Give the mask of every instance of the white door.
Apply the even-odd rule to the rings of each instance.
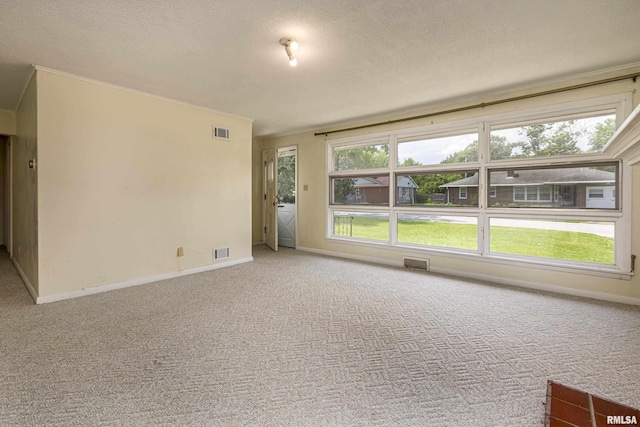
[[[296,202],[297,164],[296,147],[286,147],[278,149],[278,156],[277,163],[278,171],[277,175],[278,191],[278,245],[292,248],[296,248]]]
[[[265,206],[265,243],[276,252],[278,249],[278,232],[277,211],[278,207],[277,186],[277,163],[276,150],[272,149],[264,152],[265,192],[265,196],[264,200]]]
[[[615,208],[615,186],[590,186],[586,188],[586,208],[603,209],[611,209]]]

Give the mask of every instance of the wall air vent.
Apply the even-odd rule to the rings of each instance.
[[[416,269],[425,271],[429,271],[429,261],[428,259],[424,259],[410,258],[404,257],[403,259],[403,263],[404,267],[412,269]]]
[[[230,140],[230,130],[226,128],[216,127],[214,125],[213,130],[213,137],[219,139],[221,139]]]
[[[213,257],[214,261],[216,260],[225,259],[230,257],[230,253],[229,248],[223,248],[219,249],[214,249],[213,252]]]

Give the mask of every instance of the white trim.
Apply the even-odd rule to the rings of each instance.
[[[640,306],[640,298],[637,298],[594,291],[551,285],[543,283],[513,279],[509,279],[496,276],[485,275],[430,266],[430,272],[446,275],[455,276],[497,283],[507,285],[551,292],[560,294],[576,296],[625,304]]]
[[[253,256],[236,260],[179,271],[175,271],[158,275],[143,277],[125,281],[67,292],[36,298],[36,304],[40,304],[53,302],[76,298],[84,296],[116,290],[145,284],[184,276],[218,269],[244,263],[253,261]]]
[[[38,297],[37,293],[30,282],[20,265],[15,259],[16,258],[11,258],[11,260],[26,287],[30,294],[33,300],[37,303]]]
[[[253,241],[252,246],[257,246],[265,244],[264,238],[262,241],[254,242]]]
[[[595,276],[621,280],[630,280],[634,273],[622,271],[614,266],[601,266],[597,264],[590,265],[585,263],[566,261],[560,263],[553,259],[529,257],[505,254],[491,254],[486,247],[483,254],[474,251],[432,246],[421,246],[408,243],[400,243],[393,245],[386,241],[375,241],[352,238],[327,237],[324,242],[331,243],[382,249],[405,253],[409,251],[424,257],[426,253],[436,256],[471,261],[526,268],[555,271],[580,275]]]
[[[533,289],[560,294],[576,296],[618,303],[640,306],[640,298],[631,297],[606,293],[559,286],[536,282],[505,278],[437,267],[434,267],[430,262],[429,271],[424,274],[436,273],[456,277],[461,277],[480,281],[484,281],[517,287]],[[396,267],[403,267],[403,263],[379,258],[353,255],[339,252],[329,251],[303,247],[299,247],[298,250],[311,253],[327,256],[369,262]]]
[[[20,107],[27,89],[33,78],[36,71],[36,69],[35,65],[32,65],[32,67],[29,73],[29,75],[27,79],[22,88],[18,103],[17,104],[15,110],[13,110],[14,114],[17,113],[17,112]]]
[[[620,157],[628,161],[629,166],[640,162],[640,105],[638,105],[620,126],[604,147],[603,152],[609,154],[614,157]]]
[[[238,119],[254,122],[254,119],[223,112],[205,107],[153,94],[113,84],[100,81],[45,67],[33,64],[34,70],[41,71],[77,80],[102,86],[151,98],[201,110]]]

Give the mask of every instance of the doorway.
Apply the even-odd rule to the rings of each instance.
[[[296,244],[296,178],[297,162],[296,147],[286,148],[278,149],[278,157],[277,161],[278,173],[277,186],[278,184],[278,201],[279,199],[277,214],[278,228],[278,245],[286,247],[295,248]]]
[[[264,242],[276,252],[279,246],[296,248],[297,231],[297,146],[290,146],[263,151],[264,175],[264,210],[263,214],[264,228]]]

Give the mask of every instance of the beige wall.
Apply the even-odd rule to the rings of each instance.
[[[14,112],[5,110],[0,110],[0,134],[9,135],[16,135],[16,115]]]
[[[315,137],[311,131],[298,134],[262,140],[262,149],[298,144],[299,157],[298,238],[299,247],[369,258],[398,263],[407,255],[429,257],[432,267],[462,273],[495,277],[501,280],[534,282],[555,287],[570,288],[582,291],[611,294],[615,299],[634,298],[640,298],[640,277],[634,276],[631,281],[604,278],[595,276],[510,266],[450,257],[419,251],[379,248],[325,241],[326,219],[326,203],[328,196],[326,190],[326,145],[324,136]],[[640,89],[640,82],[626,81],[584,89],[460,113],[403,123],[338,134],[331,138],[336,138],[373,133],[394,129],[440,123],[502,112],[514,111],[612,94],[627,93]],[[640,207],[640,167],[633,170],[633,215],[637,217]],[[634,224],[632,232],[632,253],[640,254],[640,226]],[[254,230],[262,221],[262,215],[254,215]],[[633,98],[634,107],[640,102],[640,94],[634,93]],[[562,85],[582,83],[585,79],[562,83]],[[536,89],[545,90],[561,85],[550,85]],[[500,96],[521,95],[522,91]],[[447,105],[433,110],[445,109],[456,105]],[[410,114],[415,115],[430,112],[426,110]],[[308,191],[302,191],[304,184],[308,185]],[[593,79],[609,77],[605,75]],[[387,120],[398,117],[386,117]]]
[[[16,114],[16,135],[13,139],[12,146],[13,153],[12,164],[13,204],[12,208],[13,226],[13,251],[12,256],[15,262],[23,272],[36,294],[39,292],[38,267],[38,240],[37,167],[32,169],[27,166],[30,159],[37,159],[37,145],[38,141],[37,132],[37,83],[34,75],[31,80],[24,94]]]
[[[250,121],[152,97],[38,70],[39,140],[39,225],[40,297],[211,265],[213,248],[230,247],[230,261],[251,258],[251,126]],[[232,141],[212,139],[212,125],[230,128]],[[176,249],[184,246],[184,257],[176,257]]]

